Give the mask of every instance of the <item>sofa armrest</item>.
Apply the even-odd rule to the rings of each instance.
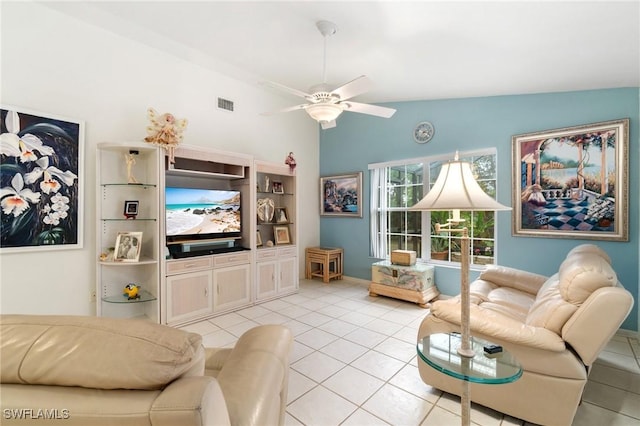
[[[215,377],[217,377],[219,373],[222,369],[230,354],[233,349],[227,348],[205,348],[205,375]]]
[[[282,325],[264,325],[253,328],[242,335],[227,358],[217,378],[225,398],[231,423],[240,426],[283,424],[286,405],[290,353],[293,341],[292,332]]]
[[[585,365],[591,365],[613,336],[630,312],[634,302],[633,296],[620,285],[615,287],[606,287],[596,290],[580,307],[566,323],[562,329],[563,337],[579,355]]]
[[[478,279],[490,282],[499,286],[513,288],[531,294],[535,296],[540,288],[546,281],[548,277],[542,275],[504,266],[494,265],[489,265],[480,275]]]
[[[499,339],[517,344],[534,348],[557,352],[565,351],[565,343],[559,335],[541,327],[529,326],[521,322],[491,310],[484,309],[480,306],[471,305],[470,310],[471,317],[470,326],[471,331],[490,336],[494,336]],[[431,308],[431,314],[440,319],[455,324],[461,324],[460,304],[458,298],[434,302]]]
[[[216,379],[204,376],[190,376],[175,380],[166,387],[155,400],[149,412],[151,423],[155,426],[169,426],[185,424],[194,425],[231,425],[223,393]]]

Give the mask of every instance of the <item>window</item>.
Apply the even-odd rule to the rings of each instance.
[[[455,156],[451,155],[369,165],[371,180],[371,256],[378,258],[388,258],[391,251],[399,249],[416,251],[420,258],[444,262],[459,262],[461,257],[460,250],[460,235],[447,233],[435,234],[435,223],[446,223],[451,213],[447,211],[428,212],[410,211],[409,208],[418,202],[426,192],[426,188],[431,188],[438,176],[442,164]],[[473,264],[487,264],[494,263],[495,242],[495,212],[464,212],[460,213],[471,239],[470,246]],[[486,193],[494,197],[496,193],[496,158],[495,149],[460,154],[460,159],[472,162],[475,179]],[[430,223],[426,228],[422,223]]]

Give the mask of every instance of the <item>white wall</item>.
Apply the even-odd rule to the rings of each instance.
[[[300,188],[299,241],[299,248],[319,244],[319,207],[318,182],[319,170],[317,125],[301,112],[272,117],[262,117],[260,112],[287,106],[290,102],[260,88],[240,81],[77,20],[41,4],[3,2],[1,13],[0,101],[4,104],[86,121],[85,142],[84,249],[0,255],[0,308],[2,313],[94,314],[96,306],[89,300],[95,281],[96,252],[94,238],[96,228],[95,147],[101,141],[142,141],[147,124],[146,109],[151,106],[161,113],[168,112],[189,120],[183,143],[249,154],[259,159],[282,163],[287,153],[293,151],[297,159]],[[217,110],[217,96],[235,101],[235,113]]]

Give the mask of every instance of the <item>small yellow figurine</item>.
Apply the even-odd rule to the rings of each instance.
[[[125,296],[128,296],[128,300],[132,300],[140,298],[140,296],[139,292],[140,286],[137,285],[132,283],[129,283],[129,284],[125,286],[123,291]]]

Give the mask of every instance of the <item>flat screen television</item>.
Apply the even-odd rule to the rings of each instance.
[[[177,243],[185,241],[206,240],[212,240],[224,238],[240,238],[242,229],[241,218],[241,195],[239,191],[232,190],[204,189],[181,187],[166,187],[165,195],[166,225],[166,235],[168,243]]]

